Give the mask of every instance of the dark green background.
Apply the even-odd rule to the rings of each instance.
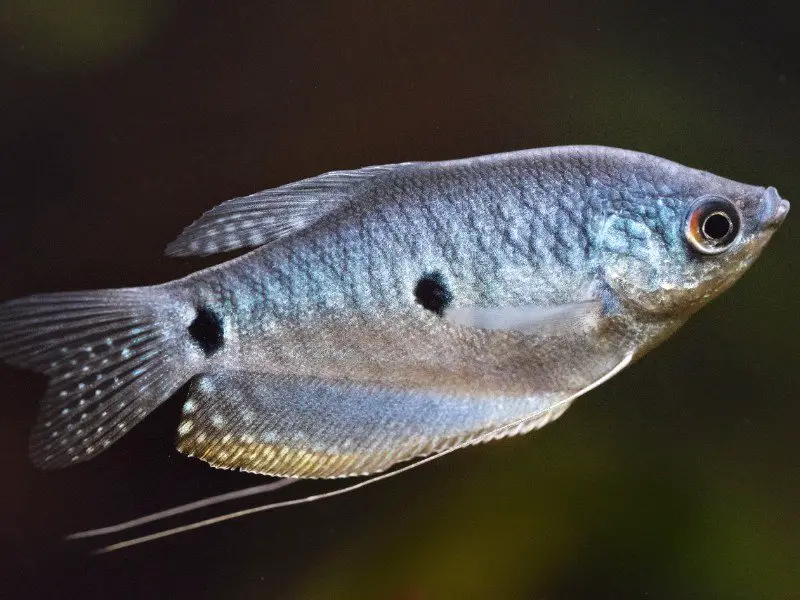
[[[163,246],[203,211],[222,200],[333,169],[407,160],[452,158],[529,147],[593,142],[647,151],[749,183],[775,186],[791,201],[800,189],[800,64],[796,52],[800,27],[789,4],[568,2],[354,2],[182,2],[6,0],[0,8],[0,300],[35,292],[155,283],[188,273],[209,262],[163,259]],[[769,248],[743,280],[647,358],[578,402],[560,421],[534,434],[465,450],[406,475],[338,499],[236,521],[115,554],[90,558],[91,544],[62,542],[61,535],[262,481],[256,476],[217,471],[172,449],[180,402],[176,397],[98,459],[65,471],[36,472],[26,460],[26,440],[45,382],[36,376],[4,368],[0,373],[0,528],[0,588],[12,597],[105,598],[697,598],[800,598],[800,461],[798,457],[798,215],[791,214]],[[281,492],[276,499],[326,489],[330,483],[303,483]]]

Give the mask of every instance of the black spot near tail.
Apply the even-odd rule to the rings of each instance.
[[[441,316],[452,301],[453,297],[452,293],[447,286],[441,273],[437,272],[431,272],[423,275],[418,281],[414,289],[414,294],[416,299],[424,308]]]
[[[219,350],[224,344],[224,338],[222,324],[221,320],[217,314],[208,308],[202,307],[198,309],[196,317],[188,328],[189,333],[207,357],[211,356]]]

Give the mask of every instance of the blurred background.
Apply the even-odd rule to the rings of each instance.
[[[164,245],[203,211],[223,200],[326,171],[407,160],[434,160],[561,144],[595,143],[647,151],[748,183],[776,186],[797,208],[800,185],[800,65],[793,3],[669,3],[499,1],[141,2],[134,0],[5,0],[0,7],[0,300],[37,292],[149,284],[181,276],[212,262],[164,259]],[[0,596],[11,598],[377,598],[381,599],[800,598],[800,502],[798,324],[798,214],[792,214],[746,277],[646,359],[576,403],[561,420],[533,434],[464,450],[413,472],[336,499],[242,519],[109,555],[89,556],[95,544],[63,541],[63,535],[265,481],[257,476],[218,471],[173,450],[181,399],[174,398],[101,457],[70,469],[40,473],[27,460],[27,438],[45,380],[3,367],[0,371],[0,545]],[[342,485],[310,482],[289,487],[268,499],[282,499]]]

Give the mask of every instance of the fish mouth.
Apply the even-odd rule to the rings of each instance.
[[[782,223],[789,211],[790,207],[790,203],[786,200],[781,198],[775,187],[769,187],[764,194],[762,199],[761,220],[764,227],[771,228],[776,228]]]

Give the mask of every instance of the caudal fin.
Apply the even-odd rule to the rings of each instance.
[[[42,468],[62,467],[91,458],[111,445],[179,388],[192,374],[190,347],[186,339],[183,310],[163,287],[151,287],[40,295],[10,301],[0,306],[0,359],[10,364],[44,373],[50,380],[30,442],[30,454],[32,462]]]

